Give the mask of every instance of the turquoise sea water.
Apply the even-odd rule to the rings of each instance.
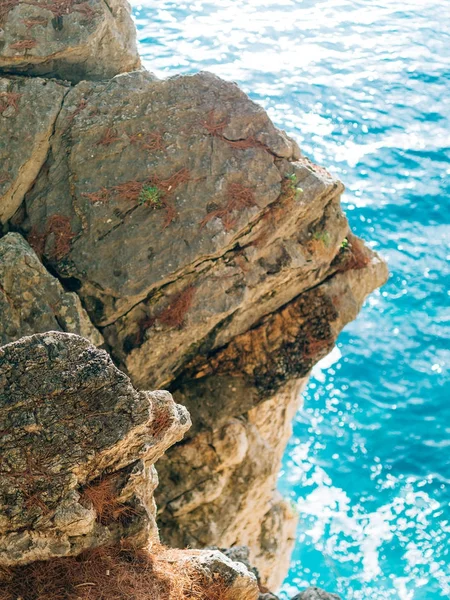
[[[450,380],[449,302],[450,88],[450,1],[446,0],[228,0],[179,2],[164,0],[148,0],[134,7],[145,65],[161,77],[206,69],[235,82],[266,108],[275,123],[296,137],[305,153],[337,174],[347,185],[343,203],[353,229],[389,260],[391,277],[387,285],[369,299],[358,319],[341,334],[336,350],[316,368],[305,395],[305,405],[295,418],[294,433],[286,453],[279,487],[298,507],[301,521],[290,573],[282,589],[283,598],[311,583],[339,593],[346,600],[436,600],[450,597]]]

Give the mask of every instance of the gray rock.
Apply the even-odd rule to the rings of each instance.
[[[130,71],[139,67],[140,61],[137,53],[135,28],[131,18],[131,8],[126,0],[110,0],[106,3],[100,0],[63,0],[56,2],[26,2],[20,0],[4,2],[0,8],[0,27],[3,31],[0,49],[0,72],[54,77],[76,81],[83,79],[107,79],[121,72]]]
[[[306,590],[294,596],[291,600],[341,600],[339,596],[335,594],[329,593],[317,587],[311,587]]]
[[[20,206],[26,193],[34,182],[47,156],[54,124],[68,88],[55,82],[42,79],[6,78],[0,76],[0,223],[6,222]]]
[[[92,324],[77,295],[72,292],[65,292],[60,282],[47,271],[27,242],[19,234],[10,233],[0,239],[0,345],[15,341],[24,336],[49,331],[64,331],[78,334],[88,339],[96,346],[101,346],[104,342],[102,335]]]
[[[27,337],[0,348],[0,469],[0,565],[11,565],[62,556],[75,555],[88,548],[129,538],[140,547],[150,544],[157,536],[154,512],[153,490],[157,481],[152,465],[172,443],[179,441],[190,424],[186,409],[174,404],[169,392],[137,392],[127,377],[113,365],[107,353],[94,347],[86,340],[73,334],[50,332]]]

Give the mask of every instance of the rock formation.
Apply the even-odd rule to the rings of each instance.
[[[0,441],[1,470],[0,493],[0,565],[16,564],[75,554],[92,547],[129,538],[143,547],[157,537],[152,494],[157,480],[153,464],[170,445],[182,438],[190,423],[186,409],[174,403],[168,392],[137,392],[126,375],[117,369],[106,352],[97,349],[81,336],[59,332],[49,332],[19,339],[0,348],[0,411],[2,430]]]
[[[103,338],[99,332],[92,324],[77,295],[73,292],[66,292],[58,280],[47,271],[34,252],[23,238],[15,233],[9,233],[0,239],[0,345],[15,341],[24,336],[47,331],[64,331],[78,334],[88,339],[98,347],[104,344]]]
[[[97,79],[109,78],[121,72],[130,71],[139,67],[140,61],[137,52],[134,26],[132,22],[130,5],[124,0],[109,0],[108,3],[100,0],[0,0],[0,69],[10,73],[61,78],[73,81],[79,81],[84,78]]]
[[[0,340],[16,371],[18,382],[27,361],[45,360],[45,339],[52,340],[60,360],[54,366],[47,358],[40,388],[21,405],[17,397],[7,396],[19,415],[52,388],[58,401],[64,398],[65,375],[52,384],[53,370],[69,360],[81,378],[91,359],[105,371],[87,382],[101,394],[101,378],[110,375],[108,387],[126,386],[122,400],[111,397],[105,414],[112,430],[125,405],[139,403],[142,422],[129,421],[124,436],[140,438],[129,454],[116,437],[87,457],[74,437],[67,458],[59,443],[45,455],[46,467],[63,478],[46,500],[39,497],[44,490],[18,486],[3,502],[19,502],[5,526],[3,550],[10,555],[17,535],[22,536],[13,561],[75,554],[97,545],[99,539],[115,541],[155,529],[150,499],[155,479],[146,465],[156,460],[161,484],[156,494],[162,540],[179,547],[248,545],[251,563],[258,568],[262,584],[276,589],[285,574],[295,534],[296,515],[276,491],[276,479],[301,390],[313,365],[330,351],[342,327],[355,318],[366,296],[386,280],[386,264],[351,233],[339,203],[343,184],[303,155],[294,141],[273,126],[266,113],[234,85],[207,73],[160,80],[144,70],[130,71],[139,65],[128,6],[125,2],[0,0],[0,221],[4,235],[0,240]],[[152,455],[134,428],[151,427],[148,402],[174,406],[165,392],[136,392],[118,366],[138,389],[166,388],[190,412],[193,425],[184,440],[163,453],[175,438],[169,436]],[[123,523],[106,524],[78,501],[82,490],[103,475],[120,471],[118,501],[135,509],[129,536]],[[77,384],[90,399],[92,392],[75,379],[71,383],[67,416],[54,412],[58,419],[77,418]],[[20,439],[7,437],[8,461],[19,461],[21,472],[29,468],[26,455],[20,456]],[[19,340],[21,336],[56,331],[80,334],[110,352],[115,368],[105,353],[61,332]],[[58,520],[58,505],[67,506],[62,512],[84,511],[80,526]],[[56,547],[46,537],[49,527],[62,541]],[[94,408],[86,402],[79,417],[83,421]],[[97,463],[104,453],[112,462]]]

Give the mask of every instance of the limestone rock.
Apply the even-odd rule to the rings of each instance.
[[[338,203],[343,184],[302,157],[295,143],[272,125],[265,112],[235,86],[207,73],[159,81],[142,71],[114,77],[110,82],[82,82],[68,93],[56,125],[49,157],[40,177],[26,200],[26,218],[22,228],[60,276],[72,279],[95,325],[101,326],[119,364],[129,372],[137,386],[167,387],[174,375],[197,350],[218,348],[332,273],[331,265],[349,228]],[[50,231],[54,219],[65,224],[65,244],[56,246]]]
[[[275,490],[282,455],[291,432],[291,421],[298,407],[300,390],[312,365],[331,350],[338,334],[344,325],[356,316],[366,295],[384,282],[387,273],[385,264],[374,254],[369,255],[371,261],[362,268],[351,268],[337,273],[313,290],[301,294],[279,311],[262,319],[260,325],[237,337],[224,348],[198,359],[171,388],[175,398],[191,410],[196,435],[171,449],[158,463],[160,478],[163,483],[157,494],[162,538],[172,545],[181,546],[187,545],[196,546],[243,544],[250,548],[251,561],[260,573],[263,584],[275,590],[283,578],[295,537],[296,516]]]
[[[259,590],[256,577],[243,563],[231,560],[221,552],[217,550],[205,550],[197,554],[193,554],[187,560],[196,571],[205,572],[210,579],[214,580],[219,579],[226,590],[226,598],[235,598],[241,600],[258,600],[259,596]]]
[[[139,67],[140,61],[137,53],[135,28],[131,18],[131,10],[127,0],[109,0],[107,4],[101,0],[3,0],[0,4],[0,71],[11,73],[52,77],[77,81],[84,79],[107,79],[121,72],[130,71]]]
[[[114,366],[106,352],[97,349],[86,340],[73,334],[51,332],[27,337],[0,348],[0,469],[0,564],[9,565],[75,554],[89,548],[130,537],[137,546],[147,546],[157,535],[154,514],[153,490],[157,480],[152,465],[170,445],[179,440],[190,424],[186,410],[175,404],[168,392],[136,392],[127,377]]]
[[[24,196],[36,178],[46,158],[55,121],[68,88],[55,82],[41,79],[9,78],[0,77],[0,223],[3,223],[11,217],[21,204]],[[0,38],[0,49],[3,42]]]
[[[311,587],[306,590],[294,596],[291,600],[341,600],[339,596],[335,594],[329,593],[317,587]]]
[[[88,339],[96,346],[101,346],[104,342],[102,335],[92,324],[77,295],[72,292],[65,292],[60,282],[47,271],[29,245],[19,234],[11,233],[0,239],[0,345],[15,341],[23,336],[50,331],[64,331],[78,334]]]

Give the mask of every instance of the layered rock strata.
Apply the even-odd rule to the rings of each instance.
[[[21,339],[0,348],[0,420],[2,434],[0,438],[1,473],[0,488],[0,565],[11,565],[76,554],[86,549],[127,539],[144,548],[158,537],[154,518],[155,508],[152,492],[158,480],[153,465],[169,446],[180,439],[191,423],[186,409],[174,403],[168,392],[137,392],[127,377],[116,368],[105,351],[97,349],[81,336],[59,332],[48,332]]]
[[[0,239],[0,302],[2,306],[1,341],[6,344],[30,333],[58,330],[78,333],[107,348],[116,363],[139,389],[167,388],[191,412],[193,427],[184,439],[158,461],[161,485],[157,493],[162,539],[178,546],[249,545],[251,561],[259,568],[262,583],[277,587],[286,569],[295,534],[296,516],[275,490],[277,474],[301,390],[312,366],[330,351],[341,328],[357,315],[365,296],[386,280],[386,265],[350,232],[339,202],[343,184],[302,155],[296,143],[272,124],[265,112],[234,85],[205,72],[161,81],[144,70],[125,73],[139,65],[127,4],[54,0],[50,3],[0,0],[0,71],[0,218],[4,232],[15,231]],[[72,535],[63,531],[65,553],[77,552],[98,534],[93,524],[82,543],[67,541]],[[88,464],[80,481],[92,476],[93,466]],[[124,534],[120,528],[110,536],[116,540]],[[62,498],[50,498],[52,511]],[[49,523],[41,514],[35,523]]]

